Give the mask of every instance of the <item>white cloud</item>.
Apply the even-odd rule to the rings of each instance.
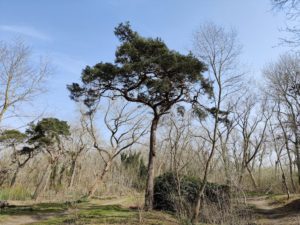
[[[17,33],[23,35],[29,36],[35,38],[47,41],[51,40],[51,38],[47,35],[43,33],[32,27],[26,26],[7,25],[6,25],[0,25],[0,30],[8,32]]]

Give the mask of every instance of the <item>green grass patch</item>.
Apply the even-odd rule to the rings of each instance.
[[[21,187],[14,187],[12,188],[4,188],[0,189],[0,200],[18,200],[23,201],[31,199],[31,194],[30,192],[26,190]]]
[[[93,218],[98,217],[96,218],[115,217],[122,217],[124,218],[131,217],[136,214],[136,212],[125,209],[117,205],[114,205],[100,206],[93,205],[84,210],[80,210],[79,215],[79,217],[84,218]]]
[[[255,191],[246,191],[245,194],[247,197],[260,197],[265,196],[267,195],[263,192]],[[271,193],[269,193],[267,196],[274,195]]]
[[[63,203],[41,203],[37,204],[20,206],[11,206],[7,208],[3,209],[0,210],[0,216],[7,215],[33,215],[41,213],[59,213],[64,211],[68,209],[67,205]]]
[[[26,215],[31,216],[39,216],[39,221],[30,224],[33,225],[69,225],[67,224],[80,225],[90,224],[96,225],[113,224],[118,225],[122,224],[127,225],[139,225],[140,223],[139,219],[140,211],[127,208],[125,208],[119,205],[103,205],[93,202],[83,202],[77,203],[71,205],[63,203],[43,203],[24,206],[17,206],[12,208],[8,208],[0,212],[0,220],[3,215],[3,219],[0,223],[10,216]],[[142,212],[143,224],[146,225],[177,225],[176,219],[172,215],[162,212],[153,211],[149,212]]]

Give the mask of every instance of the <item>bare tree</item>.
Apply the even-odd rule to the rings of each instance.
[[[282,117],[282,113],[280,104],[278,102],[277,106],[277,110],[276,115],[277,121],[281,130],[280,135],[281,133],[281,139],[283,139],[285,144],[285,149],[288,157],[289,165],[289,171],[290,179],[292,187],[292,191],[295,192],[296,190],[296,188],[293,176],[293,167],[294,163],[293,158],[293,148],[289,147],[291,146],[290,136],[288,130],[289,130],[287,125],[284,121]]]
[[[92,146],[90,146],[90,144],[91,140],[86,127],[87,121],[87,117],[81,109],[80,112],[80,124],[75,126],[71,128],[71,134],[68,142],[68,146],[66,146],[66,153],[69,157],[70,168],[69,171],[70,176],[68,186],[69,189],[72,189],[74,184],[77,169],[79,162],[80,157],[86,153]]]
[[[269,128],[271,136],[271,143],[274,147],[275,152],[277,157],[276,164],[278,164],[281,172],[282,183],[285,191],[287,195],[287,199],[291,198],[290,197],[290,191],[288,185],[286,176],[285,171],[283,167],[282,160],[283,151],[285,146],[285,142],[284,139],[280,138],[276,132],[276,125],[275,125],[271,123],[269,124]]]
[[[193,224],[197,221],[202,202],[204,192],[208,177],[209,169],[217,148],[219,137],[221,127],[231,122],[228,119],[229,111],[223,110],[225,102],[229,100],[232,95],[239,92],[241,88],[241,78],[243,74],[237,71],[238,65],[238,58],[241,52],[241,47],[237,41],[237,34],[234,30],[227,31],[223,28],[211,23],[209,23],[200,27],[199,31],[195,33],[194,38],[195,55],[205,62],[208,67],[208,74],[210,78],[214,83],[214,90],[212,98],[213,104],[208,110],[210,117],[211,115],[210,125],[206,125],[201,122],[201,127],[205,129],[207,136],[205,139],[210,143],[210,148],[205,165],[204,174],[202,178],[202,184],[199,190],[197,202],[194,213],[193,220]]]
[[[297,167],[298,173],[298,184],[300,184],[300,132],[299,128],[300,122],[299,120],[300,118],[300,70],[299,57],[295,55],[290,54],[286,54],[281,56],[277,62],[269,65],[264,71],[264,73],[268,87],[266,90],[272,101],[277,105],[277,119],[282,130],[282,133],[286,142],[285,146],[288,154],[293,154],[295,158],[295,163]],[[289,156],[291,165],[293,162]],[[292,171],[290,168],[290,172]]]
[[[19,106],[23,103],[33,100],[33,97],[40,93],[43,90],[42,85],[46,77],[49,73],[49,64],[41,61],[38,65],[34,65],[34,61],[32,58],[32,54],[28,46],[27,46],[21,41],[16,41],[11,43],[0,42],[0,126],[5,118],[10,117],[19,116],[16,111],[18,106]]]
[[[119,104],[121,105],[113,104],[110,100],[104,116],[104,123],[110,134],[109,145],[107,146],[99,143],[99,138],[96,131],[95,126],[94,120],[95,116],[95,112],[88,113],[89,121],[86,125],[86,128],[92,139],[93,146],[99,153],[101,158],[104,163],[103,169],[96,174],[95,182],[91,186],[87,194],[87,197],[90,198],[94,196],[97,189],[102,182],[107,173],[110,169],[115,158],[121,154],[125,150],[131,148],[135,144],[137,144],[141,137],[147,133],[148,126],[144,124],[145,115],[138,115],[138,108],[128,109],[129,104]]]
[[[290,11],[298,9],[300,1],[298,0],[271,0],[272,6],[273,4],[274,9],[285,10],[287,10],[287,12],[291,12]]]
[[[281,38],[282,43],[288,45],[292,47],[299,47],[300,43],[300,29],[299,25],[300,13],[300,4],[299,6],[300,1],[298,0],[271,0],[271,3],[273,7],[273,10],[283,12],[285,15],[287,20],[286,27],[282,30],[290,36]]]
[[[245,171],[247,170],[249,174],[254,188],[257,189],[257,183],[252,173],[252,168],[255,167],[250,165],[251,162],[255,163],[255,159],[262,148],[263,144],[265,141],[268,122],[272,116],[272,112],[268,112],[266,109],[266,101],[262,101],[260,108],[257,109],[257,98],[250,94],[238,108],[241,108],[237,110],[238,118],[238,127],[240,132],[242,136],[242,160],[240,170],[239,181],[237,182],[241,185]]]

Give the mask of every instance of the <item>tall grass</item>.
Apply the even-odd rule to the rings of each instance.
[[[27,190],[19,186],[15,187],[9,188],[1,188],[0,191],[0,200],[19,200],[23,201],[26,200],[31,199],[31,193]]]

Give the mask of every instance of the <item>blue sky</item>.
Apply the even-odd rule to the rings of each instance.
[[[113,34],[114,27],[120,22],[129,21],[133,28],[145,36],[161,37],[171,49],[186,53],[191,49],[193,32],[204,22],[210,21],[228,28],[235,28],[238,33],[240,43],[244,46],[242,60],[247,66],[250,76],[254,76],[259,82],[261,70],[265,64],[277,58],[284,51],[283,47],[277,47],[281,34],[278,30],[284,26],[284,17],[271,11],[270,0],[153,0],[53,0],[49,1],[41,0],[0,0],[0,40],[10,40],[16,37],[22,37],[31,47],[35,56],[40,55],[45,56],[50,59],[55,71],[47,83],[48,92],[36,99],[35,103],[29,109],[37,112],[46,111],[46,115],[53,116],[66,120],[74,120],[74,104],[69,98],[65,85],[79,80],[81,69],[86,65],[92,65],[100,61],[112,61],[114,57],[114,52],[118,43]]]

